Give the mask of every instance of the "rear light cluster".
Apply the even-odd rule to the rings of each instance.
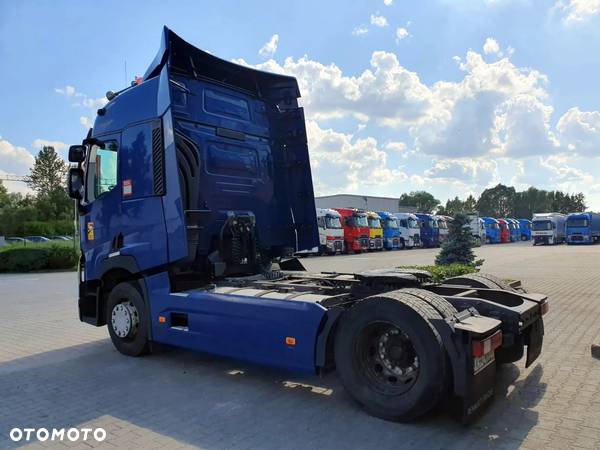
[[[496,349],[501,346],[502,342],[502,331],[499,330],[489,337],[483,340],[479,341],[472,341],[472,347],[473,357],[479,358]]]

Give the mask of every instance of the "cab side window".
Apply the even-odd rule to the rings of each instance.
[[[113,190],[117,185],[117,144],[112,141],[104,143],[104,148],[95,145],[90,149],[89,160],[87,168],[86,197],[87,202],[91,202],[104,194]]]

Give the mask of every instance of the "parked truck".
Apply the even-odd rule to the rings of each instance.
[[[486,228],[485,221],[476,213],[467,213],[466,215],[468,219],[468,226],[471,232],[473,242],[475,246],[479,246],[487,242]]]
[[[347,253],[359,253],[363,251],[368,251],[370,247],[370,233],[366,211],[354,208],[334,208],[341,216],[341,221],[344,233],[345,248]]]
[[[296,101],[300,94],[296,78],[258,71],[226,61],[195,48],[165,27],[159,52],[139,83],[108,95],[109,102],[99,110],[93,127],[80,145],[70,146],[68,192],[78,202],[81,254],[79,265],[79,318],[95,326],[107,325],[113,345],[124,355],[137,356],[150,352],[156,342],[298,372],[320,373],[335,369],[346,391],[372,415],[392,420],[411,420],[424,414],[444,399],[465,422],[474,419],[494,398],[496,365],[520,360],[527,347],[527,368],[540,354],[543,338],[543,316],[549,305],[545,295],[526,293],[519,285],[481,274],[457,276],[434,284],[428,272],[412,269],[373,269],[350,273],[335,270],[335,259],[328,273],[309,273],[289,254],[318,246],[319,239],[304,116]],[[357,210],[338,210],[354,232],[350,248],[367,248],[356,240],[369,239],[365,213]]]
[[[505,219],[498,219],[498,221],[500,232],[500,242],[503,243],[509,243],[510,241],[510,233],[509,222]]]
[[[598,242],[600,239],[600,215],[596,213],[586,212],[578,213],[569,214],[566,219],[566,240],[567,244],[590,244]]]
[[[379,215],[375,212],[367,211],[367,219],[369,227],[369,250],[379,251],[383,249],[383,231]]]
[[[401,235],[401,240],[400,245],[403,250],[405,248],[410,249],[422,246],[420,221],[415,214],[409,213],[395,213],[394,215],[398,220],[399,227]]]
[[[449,233],[448,223],[451,219],[450,217],[441,215],[432,215],[437,224],[439,239],[440,246],[448,237]]]
[[[420,236],[423,247],[439,247],[440,243],[439,238],[439,230],[437,220],[434,219],[433,215],[429,214],[418,213],[415,214],[419,221],[420,227]]]
[[[531,240],[531,220],[525,219],[518,219],[520,234],[520,240],[524,241],[528,241]]]
[[[554,245],[565,242],[566,238],[566,215],[559,213],[537,213],[533,215],[532,222],[532,229],[533,245],[541,244]]]
[[[513,218],[506,219],[509,223],[510,237],[510,241],[512,242],[516,242],[521,240],[520,228],[519,223],[517,220]]]
[[[330,209],[316,208],[317,225],[319,234],[319,245],[307,250],[302,250],[297,252],[298,256],[311,255],[344,253],[344,234],[341,222],[341,216],[337,211]]]
[[[500,230],[499,220],[491,217],[484,217],[483,220],[485,225],[486,235],[486,242],[489,244],[497,243],[501,243]]]
[[[384,211],[379,211],[378,214],[380,218],[383,231],[383,245],[386,250],[393,250],[401,248],[401,235],[400,228],[398,223],[398,219],[390,212]]]

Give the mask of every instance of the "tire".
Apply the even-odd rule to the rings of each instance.
[[[109,293],[106,306],[106,321],[110,336],[113,343],[117,350],[123,354],[130,356],[139,356],[149,352],[149,330],[150,324],[145,301],[141,293],[132,282],[123,282],[116,285]],[[128,315],[131,317],[137,315],[137,326],[130,326],[130,330],[126,336],[118,335],[124,331],[123,325],[115,327],[116,322],[118,325],[120,319]]]
[[[401,239],[400,242],[400,250],[402,250],[406,249],[406,244],[404,239]]]
[[[402,289],[400,292],[404,294],[408,294],[417,298],[425,302],[435,309],[437,313],[441,315],[444,319],[453,317],[458,312],[452,304],[439,295],[423,289],[410,288],[406,289]]]
[[[440,336],[430,321],[442,318],[429,304],[409,294],[396,291],[382,295],[370,297],[358,303],[343,315],[336,334],[334,354],[338,375],[347,392],[370,414],[386,420],[401,421],[414,420],[432,409],[440,400],[448,385],[446,354]],[[391,346],[389,355],[382,345],[382,338],[385,343],[390,341],[397,344]],[[386,357],[380,359],[383,350]]]
[[[490,274],[479,273],[475,274],[468,274],[450,278],[444,281],[446,283],[452,284],[452,282],[459,282],[457,284],[475,288],[502,289],[511,292],[518,292],[518,291],[499,278]]]

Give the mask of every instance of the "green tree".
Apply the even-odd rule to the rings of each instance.
[[[449,232],[448,237],[444,242],[440,251],[435,260],[436,265],[446,265],[455,263],[471,265],[475,263],[475,256],[472,250],[472,236],[470,228],[468,227],[469,219],[465,214],[457,214],[453,221],[449,222]]]
[[[514,187],[510,187],[500,184],[496,185],[498,186],[484,190],[476,204],[476,208],[482,216],[501,217],[514,217],[515,213],[515,202],[516,192]]]
[[[413,191],[409,193],[403,193],[400,197],[399,202],[399,206],[404,207],[416,207],[418,213],[431,213],[440,205],[440,201],[431,194],[425,191]]]
[[[68,165],[56,152],[54,148],[50,146],[44,146],[35,158],[34,164],[30,171],[30,175],[27,182],[30,188],[36,192],[37,196],[44,195],[57,190],[64,190]]]

